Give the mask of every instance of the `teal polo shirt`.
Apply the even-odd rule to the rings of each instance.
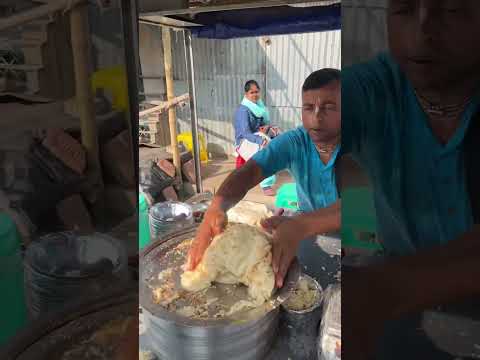
[[[335,176],[334,166],[339,149],[338,146],[327,165],[323,163],[315,146],[304,127],[299,127],[282,134],[271,141],[268,146],[254,155],[253,159],[261,168],[264,176],[268,177],[282,170],[288,170],[295,180],[297,191],[300,211],[309,212],[326,207],[336,202],[338,198]]]
[[[427,117],[417,100],[414,89],[390,54],[382,54],[370,62],[356,65],[342,70],[342,151],[352,154],[368,173],[372,182],[377,216],[378,234],[387,254],[402,255],[413,253],[421,249],[445,243],[458,237],[473,225],[473,218],[468,195],[463,154],[463,140],[472,117],[477,110],[478,98],[469,104],[463,116],[461,125],[447,144],[443,145],[436,139],[427,122]]]

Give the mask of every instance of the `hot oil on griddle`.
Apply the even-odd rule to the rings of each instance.
[[[186,240],[167,251],[155,266],[157,271],[152,271],[151,277],[147,281],[149,286],[152,290],[152,298],[154,290],[160,287],[165,287],[171,284],[174,292],[178,295],[178,298],[167,305],[163,307],[170,312],[175,312],[177,315],[192,318],[207,320],[221,319],[226,317],[236,320],[262,315],[270,310],[274,307],[268,302],[254,310],[248,309],[228,316],[228,312],[237,301],[250,301],[248,294],[248,288],[242,284],[236,285],[215,283],[208,288],[199,292],[193,293],[188,292],[182,289],[180,279],[188,250],[192,240]]]

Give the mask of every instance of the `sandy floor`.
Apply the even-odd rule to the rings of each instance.
[[[203,187],[204,191],[208,191],[215,193],[229,174],[235,169],[235,159],[232,157],[224,160],[210,160],[207,165],[202,170]],[[250,190],[245,198],[247,200],[262,203],[268,205],[273,205],[274,203],[275,197],[265,196],[259,186],[257,186]],[[161,159],[169,156],[162,149],[156,148],[140,147],[139,152],[140,161],[155,158]],[[277,175],[277,183],[274,188],[276,189],[283,184],[289,182],[293,181],[288,173],[284,172]]]

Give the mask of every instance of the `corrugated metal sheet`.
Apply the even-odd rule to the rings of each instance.
[[[301,85],[310,72],[323,67],[341,68],[341,37],[339,31],[330,32],[272,36],[268,46],[266,37],[233,39],[229,40],[193,39],[193,44],[199,126],[201,134],[205,137],[210,151],[231,154],[233,150],[234,135],[233,130],[233,113],[243,97],[243,86],[248,79],[256,79],[264,92],[266,88],[265,100],[271,112],[272,121],[285,129],[293,128],[300,123],[300,108]],[[172,37],[175,89],[175,93],[179,95],[188,91],[186,76],[183,36],[182,32],[173,32]],[[188,107],[176,110],[180,131],[190,131],[190,111]],[[161,53],[161,34],[159,43],[155,42],[150,51]],[[159,65],[163,65],[163,56]]]
[[[342,0],[342,44],[343,50],[342,63],[344,67],[351,64],[367,60],[379,53],[387,49],[386,12],[388,0]]]
[[[332,31],[327,32],[287,35],[270,37],[270,45],[266,46],[267,63],[266,72],[267,105],[272,113],[272,119],[286,129],[292,128],[301,124],[300,112],[301,104],[301,87],[306,77],[314,71],[325,67],[341,69],[341,31]]]
[[[143,79],[144,91],[147,95],[146,100],[159,99],[165,99],[166,95],[165,83],[163,45],[162,41],[161,28],[154,26],[142,24],[139,24],[139,49],[142,75],[146,77],[153,76],[159,76],[159,79],[151,79],[145,78]],[[147,94],[158,94],[156,95],[150,95]]]

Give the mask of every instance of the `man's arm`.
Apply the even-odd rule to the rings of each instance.
[[[272,140],[266,148],[256,153],[246,164],[229,175],[218,191],[204,217],[204,220],[199,228],[195,239],[188,254],[187,269],[193,270],[200,261],[206,249],[209,245],[213,237],[222,232],[226,222],[226,212],[243,198],[249,190],[258,184],[264,179],[274,174],[283,169],[288,168],[291,162],[292,154],[296,149],[291,147],[294,142],[292,134],[286,133]]]
[[[373,270],[391,275],[395,282],[402,284],[402,292],[397,286],[393,291],[397,299],[393,315],[400,316],[439,305],[461,300],[476,295],[480,295],[480,226],[477,225],[470,231],[459,238],[445,245],[432,250],[421,252],[415,255],[399,259]]]
[[[265,178],[262,173],[262,170],[258,164],[252,159],[243,166],[231,173],[221,185],[212,202],[210,207],[220,209],[226,212],[244,198],[248,191],[260,183]]]
[[[188,254],[187,269],[192,270],[197,266],[210,243],[213,237],[217,235],[223,231],[226,221],[226,212],[244,198],[249,190],[261,182],[264,178],[261,167],[251,158],[245,165],[231,173],[222,184],[213,199],[211,204],[205,214],[204,219],[198,230],[194,241]]]
[[[396,259],[383,264],[342,273],[342,309],[345,321],[342,325],[346,345],[344,349],[346,358],[366,359],[371,355],[387,321],[397,319],[409,314],[423,311],[441,305],[474,297],[480,295],[480,228],[477,224],[471,231],[445,245],[409,256]]]
[[[339,200],[328,207],[311,212],[299,215],[296,220],[300,227],[304,228],[306,237],[310,237],[340,230],[341,224],[341,201]]]

